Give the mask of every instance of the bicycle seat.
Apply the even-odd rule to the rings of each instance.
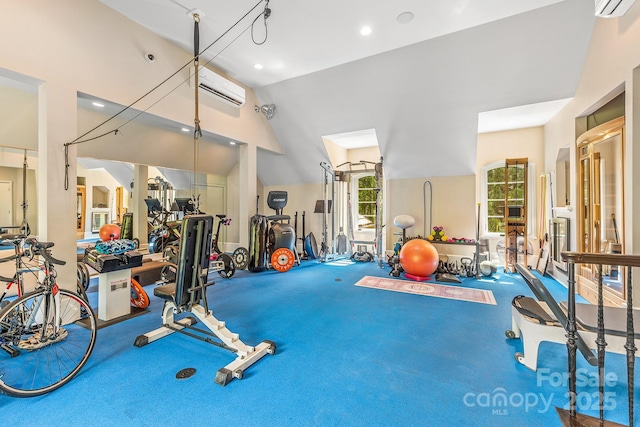
[[[226,218],[226,214],[216,214],[216,217],[220,218],[218,219],[222,219]]]

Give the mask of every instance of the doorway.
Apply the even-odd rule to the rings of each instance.
[[[77,188],[77,239],[79,240],[84,239],[84,235],[86,218],[86,188],[82,185],[78,185]]]
[[[10,181],[0,181],[0,226],[13,226],[13,200],[12,189],[13,183]]]

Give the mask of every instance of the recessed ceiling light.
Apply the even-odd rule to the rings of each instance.
[[[397,22],[401,24],[406,24],[410,22],[414,19],[414,14],[411,12],[403,12],[397,16]]]
[[[236,145],[236,142],[232,141],[229,141],[229,144],[232,145]]]
[[[361,28],[360,33],[361,35],[365,36],[370,35],[372,31],[370,27],[366,26],[365,26]]]
[[[98,102],[92,102],[93,105],[100,108],[103,108],[105,105]]]
[[[257,70],[263,69],[263,65],[258,63],[257,62],[254,66],[254,68],[259,69]]]
[[[188,132],[191,130],[187,128],[185,128],[184,127],[180,129],[184,132]]]

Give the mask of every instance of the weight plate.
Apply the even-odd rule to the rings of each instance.
[[[285,272],[292,268],[294,264],[295,260],[294,255],[292,251],[286,248],[279,248],[274,251],[271,257],[271,263],[274,269],[279,272]]]
[[[249,260],[249,253],[247,249],[243,247],[239,247],[233,252],[232,256],[236,269],[244,269],[247,267]]]
[[[218,273],[222,278],[229,278],[233,276],[235,272],[235,267],[232,257],[224,253],[219,255],[218,259],[222,261],[224,265],[224,270],[219,270]]]
[[[132,304],[136,307],[144,309],[148,307],[149,303],[149,298],[148,296],[142,287],[135,279],[131,278],[130,287],[131,298],[130,299]]]

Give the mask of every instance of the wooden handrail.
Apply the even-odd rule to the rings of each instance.
[[[623,266],[640,267],[640,255],[615,254],[576,252],[561,252],[562,261],[578,264],[612,265],[619,266]]]
[[[567,287],[568,295],[567,318],[567,337],[569,389],[569,411],[568,418],[564,418],[564,410],[558,409],[563,425],[568,426],[574,426],[577,414],[576,371],[577,328],[576,321],[576,265],[583,264],[598,265],[597,283],[598,289],[598,329],[596,342],[598,354],[599,426],[612,425],[604,422],[604,364],[606,343],[605,338],[603,284],[602,265],[630,267],[640,267],[640,255],[607,254],[576,252],[561,252],[561,259],[567,263]],[[635,355],[636,350],[633,311],[632,268],[627,268],[626,307],[627,319],[626,342],[627,370],[629,427],[634,427],[634,377]],[[580,425],[597,425],[594,423],[585,424]]]

